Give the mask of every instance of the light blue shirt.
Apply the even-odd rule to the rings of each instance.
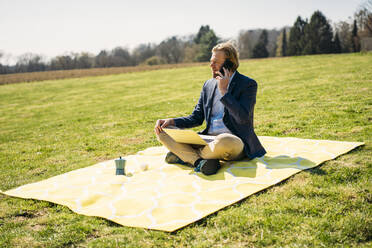
[[[220,100],[222,96],[218,88],[216,88],[213,100],[212,110],[211,114],[210,125],[208,130],[208,134],[211,135],[216,135],[224,133],[231,133],[231,131],[227,128],[223,122],[224,106],[221,102]],[[230,78],[228,86],[229,88],[231,81],[235,74],[235,71]]]

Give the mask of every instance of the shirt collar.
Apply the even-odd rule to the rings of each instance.
[[[231,76],[229,80],[229,84],[230,84],[233,78],[236,73],[236,71],[234,71],[234,72]]]

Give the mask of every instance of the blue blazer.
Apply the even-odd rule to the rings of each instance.
[[[254,80],[241,74],[237,70],[229,85],[227,93],[220,99],[225,108],[224,111],[223,121],[225,125],[232,133],[240,138],[244,143],[244,152],[247,157],[251,159],[262,156],[266,153],[257,136],[254,131],[253,123],[254,107],[256,102],[257,84]],[[190,128],[202,125],[204,120],[206,120],[207,126],[200,134],[207,134],[210,124],[210,120],[214,94],[217,89],[217,80],[213,78],[206,81],[203,86],[199,100],[190,116],[175,118],[175,126],[179,128]]]

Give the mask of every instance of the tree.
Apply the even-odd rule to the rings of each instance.
[[[107,55],[107,51],[105,50],[101,50],[95,58],[94,65],[94,66],[99,68],[106,67],[107,63],[106,61]]]
[[[311,17],[309,24],[305,27],[304,31],[305,39],[305,46],[302,53],[305,54],[316,54],[333,53],[333,46],[332,42],[333,34],[332,28],[324,15],[319,11],[315,11]]]
[[[0,74],[6,74],[7,71],[5,66],[2,65],[1,60],[3,56],[4,55],[2,51],[0,51]]]
[[[287,50],[287,55],[293,56],[294,55],[301,55],[305,44],[304,37],[304,32],[305,28],[308,24],[307,21],[302,19],[301,16],[298,16],[293,26],[290,30],[289,39]]]
[[[134,65],[131,56],[129,52],[126,48],[120,47],[115,47],[111,52],[110,60],[110,64],[115,67],[126,66],[130,66]]]
[[[51,60],[50,67],[53,70],[64,70],[73,69],[75,68],[75,64],[74,55],[67,55],[69,54],[55,57]]]
[[[201,43],[201,40],[203,36],[207,34],[211,30],[209,26],[209,25],[204,26],[202,25],[199,30],[194,39],[194,43],[199,44]]]
[[[266,30],[263,30],[259,38],[258,42],[255,46],[253,50],[253,57],[256,58],[264,58],[269,56],[269,54],[266,48],[266,47],[268,43],[268,34]]]
[[[88,53],[84,52],[83,52],[77,56],[76,60],[76,68],[82,69],[91,68],[93,67],[94,61],[94,56]]]
[[[16,72],[28,72],[43,71],[46,69],[46,65],[45,64],[42,60],[42,56],[40,55],[30,53],[26,53],[18,57],[18,60],[16,64]]]
[[[134,49],[132,53],[132,58],[134,61],[136,65],[137,65],[147,60],[147,59],[152,57],[155,56],[156,50],[156,45],[152,44],[153,43],[150,43],[146,44],[141,44]]]
[[[287,54],[287,41],[286,30],[284,27],[283,30],[277,38],[277,43],[276,56],[286,56]]]
[[[372,37],[372,0],[368,0],[363,3],[359,9],[354,15],[359,27],[359,34],[360,38],[367,37]]]
[[[267,52],[268,50],[269,57],[274,57],[276,56],[277,44],[276,40],[277,41],[279,34],[280,36],[281,31],[274,29],[270,30],[266,30],[268,34],[268,42],[266,46]]]
[[[285,27],[283,31],[282,44],[282,56],[286,56],[287,46],[287,39],[286,34],[286,30]]]
[[[169,38],[164,41],[162,41],[159,45],[157,49],[159,56],[165,60],[168,64],[176,63],[180,63],[183,59],[184,54],[182,41],[180,40],[175,36]]]
[[[248,58],[252,57],[252,51],[255,43],[257,42],[255,37],[254,36],[254,31],[250,30],[246,30],[248,31],[242,31],[239,33],[238,40],[238,45],[239,57],[242,59]]]
[[[357,22],[358,21],[354,20],[352,34],[352,42],[353,52],[359,52],[360,50],[360,40],[358,35],[358,31]]]
[[[343,53],[347,53],[352,52],[352,48],[353,44],[352,39],[352,31],[351,26],[348,22],[344,21],[339,21],[335,26],[336,32],[338,35],[340,41],[341,51]]]
[[[6,66],[3,66],[0,62],[0,74],[6,74],[7,73]]]
[[[194,38],[195,43],[199,45],[199,51],[197,55],[196,56],[196,61],[200,61],[201,62],[205,61],[209,61],[212,52],[211,51],[216,44],[217,46],[217,43],[219,39],[216,35],[214,31],[207,25],[206,28],[202,29],[203,25],[200,29],[195,39]]]
[[[198,44],[187,44],[184,49],[184,57],[183,62],[189,63],[190,62],[195,62],[197,61],[197,57],[200,52],[200,45]]]
[[[264,29],[253,29],[251,30],[246,30],[240,31],[238,37],[237,42],[237,46],[239,53],[239,57],[243,59],[245,58],[249,58],[253,57],[253,50],[256,44],[257,44],[263,30]],[[266,46],[266,48],[270,57],[272,56],[276,56],[278,37],[279,36],[281,35],[281,31],[274,29],[270,29],[272,30],[266,30],[266,31],[268,35],[268,42]]]
[[[333,52],[336,53],[341,53],[342,50],[341,47],[339,36],[337,32],[336,33],[333,44]]]

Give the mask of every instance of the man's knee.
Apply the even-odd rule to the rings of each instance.
[[[232,146],[240,148],[243,148],[244,146],[244,145],[240,138],[236,136],[231,134],[224,133],[219,135],[215,138],[216,147],[217,146],[226,147],[230,147]]]
[[[240,138],[234,135],[230,134],[221,134],[216,137],[214,147],[215,150],[222,153],[227,153],[233,155],[233,156],[237,155],[242,152],[244,148],[244,144]]]

